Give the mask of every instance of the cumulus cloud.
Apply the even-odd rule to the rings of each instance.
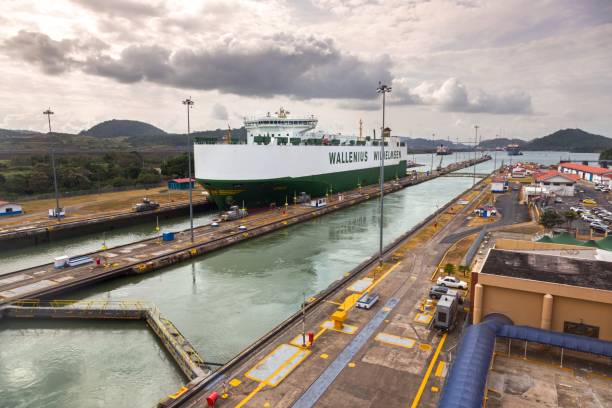
[[[211,113],[213,118],[219,120],[225,121],[228,120],[228,113],[226,108],[223,104],[215,103],[212,108],[212,112]]]
[[[79,64],[77,54],[86,54],[97,52],[108,47],[105,43],[94,38],[53,40],[48,36],[44,34],[25,30],[20,30],[18,34],[8,39],[3,43],[1,48],[10,56],[21,59],[29,63],[39,66],[46,74],[55,75],[60,74],[73,68]]]
[[[76,40],[66,40],[56,41],[41,33],[29,33],[25,36],[21,33],[5,42],[5,46],[15,50],[15,55],[26,61],[39,63],[47,74],[57,74],[73,68],[82,70],[87,73],[110,78],[122,83],[147,81],[179,88],[210,90],[249,96],[265,96],[284,95],[299,99],[322,98],[347,98],[368,99],[376,96],[371,90],[379,80],[390,81],[390,57],[383,56],[371,61],[365,61],[351,54],[342,52],[331,39],[280,33],[261,38],[246,40],[225,36],[221,41],[206,48],[181,48],[174,51],[159,45],[132,45],[125,47],[116,58],[101,52],[94,55],[88,54],[83,61],[73,60],[72,55],[79,51],[86,51],[86,45]]]
[[[466,85],[456,78],[449,78],[439,85],[433,82],[425,81],[414,87],[410,87],[407,78],[393,79],[393,92],[390,98],[390,104],[405,105],[413,104],[438,106],[442,111],[501,114],[532,114],[531,96],[523,91],[511,90],[493,94],[480,90],[468,91]]]

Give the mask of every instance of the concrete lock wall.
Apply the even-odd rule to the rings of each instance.
[[[475,311],[480,307],[479,314],[481,319],[490,314],[499,313],[506,315],[516,324],[562,332],[566,322],[595,326],[599,328],[599,339],[612,342],[612,293],[609,291],[537,281],[491,275],[478,273],[478,284],[482,286],[481,306],[477,304],[479,299],[475,297],[473,306]]]

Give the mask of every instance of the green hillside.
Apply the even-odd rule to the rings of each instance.
[[[129,120],[119,120],[113,119],[98,124],[87,130],[80,132],[81,135],[91,136],[101,138],[108,138],[124,136],[150,136],[165,135],[166,132],[150,124],[144,122]]]
[[[542,151],[546,150],[559,151],[582,152],[600,152],[604,150],[612,148],[612,139],[604,136],[592,134],[580,129],[563,129],[541,138],[535,139],[523,146],[523,150]]]

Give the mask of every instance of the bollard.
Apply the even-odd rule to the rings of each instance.
[[[215,391],[211,393],[206,399],[209,408],[210,407],[214,407],[219,395],[216,391]]]

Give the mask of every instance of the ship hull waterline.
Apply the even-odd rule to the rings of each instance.
[[[202,184],[209,193],[209,197],[221,210],[235,204],[249,208],[255,208],[266,207],[272,204],[279,206],[286,203],[293,204],[294,198],[303,192],[313,197],[322,197],[328,194],[333,194],[371,185],[379,182],[380,167],[372,167],[368,168],[298,177],[288,177],[258,180],[214,180],[198,178],[198,182]],[[407,161],[402,160],[396,164],[385,166],[384,173],[385,181],[401,178],[406,176]]]

